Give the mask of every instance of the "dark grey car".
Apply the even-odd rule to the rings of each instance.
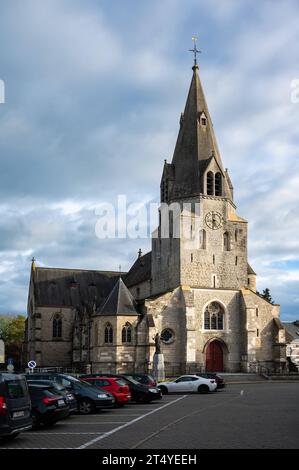
[[[13,439],[21,432],[32,428],[31,409],[31,403],[26,380],[24,376],[22,375],[6,373],[0,373],[0,437],[4,437],[8,439]]]
[[[35,373],[26,375],[27,379],[48,380],[54,381],[60,384],[74,395],[78,403],[78,411],[82,414],[89,414],[101,408],[110,408],[114,406],[115,402],[113,395],[108,392],[81,381],[72,376],[66,374],[52,373]]]

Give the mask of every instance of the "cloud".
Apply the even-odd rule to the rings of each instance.
[[[191,35],[198,34],[201,53],[200,71],[224,163],[229,169],[234,185],[239,214],[249,220],[249,258],[259,275],[259,290],[269,286],[276,301],[281,302],[284,318],[298,317],[298,274],[287,262],[298,259],[298,177],[299,173],[298,144],[299,105],[291,102],[291,81],[299,77],[296,58],[299,35],[297,24],[298,6],[294,0],[274,4],[267,0],[261,3],[209,0],[181,2],[177,0],[106,2],[67,0],[14,0],[14,8],[8,3],[1,7],[0,29],[1,79],[5,80],[6,104],[0,106],[0,217],[0,300],[3,311],[25,311],[30,259],[34,254],[41,265],[118,270],[119,263],[128,269],[140,245],[144,252],[151,248],[149,240],[97,240],[94,231],[95,219],[94,208],[101,201],[114,202],[118,194],[126,194],[131,202],[158,199],[163,159],[171,160],[177,133],[180,113],[183,109],[191,75]],[[277,268],[277,262],[288,264]]]

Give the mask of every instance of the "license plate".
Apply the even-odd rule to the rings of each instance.
[[[17,411],[19,412],[14,412],[13,415],[14,418],[22,417],[26,414],[25,413],[24,411]]]
[[[58,400],[58,406],[64,406],[65,404],[64,400],[63,399],[59,399],[61,400]]]

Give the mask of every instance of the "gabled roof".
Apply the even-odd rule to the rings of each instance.
[[[127,286],[130,287],[135,285],[151,279],[151,260],[152,252],[148,252],[148,253],[142,256],[137,258],[137,259],[129,271],[124,277],[124,281]]]
[[[108,271],[98,271],[74,269],[46,268],[40,267],[35,267],[32,276],[33,286],[36,306],[80,307],[89,303],[95,303],[98,307],[102,304],[117,281],[120,273]]]
[[[120,278],[114,286],[100,310],[99,309],[98,315],[112,316],[115,315],[134,315],[134,316],[138,315],[136,308],[136,303],[133,297],[121,278]]]

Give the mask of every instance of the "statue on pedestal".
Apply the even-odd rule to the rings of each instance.
[[[159,332],[157,332],[153,339],[155,343],[155,352],[153,358],[153,374],[156,380],[164,380],[165,378],[164,363],[164,357],[161,351],[161,336]]]
[[[161,337],[159,333],[160,332],[157,332],[153,339],[154,339],[155,345],[155,354],[161,354]]]

